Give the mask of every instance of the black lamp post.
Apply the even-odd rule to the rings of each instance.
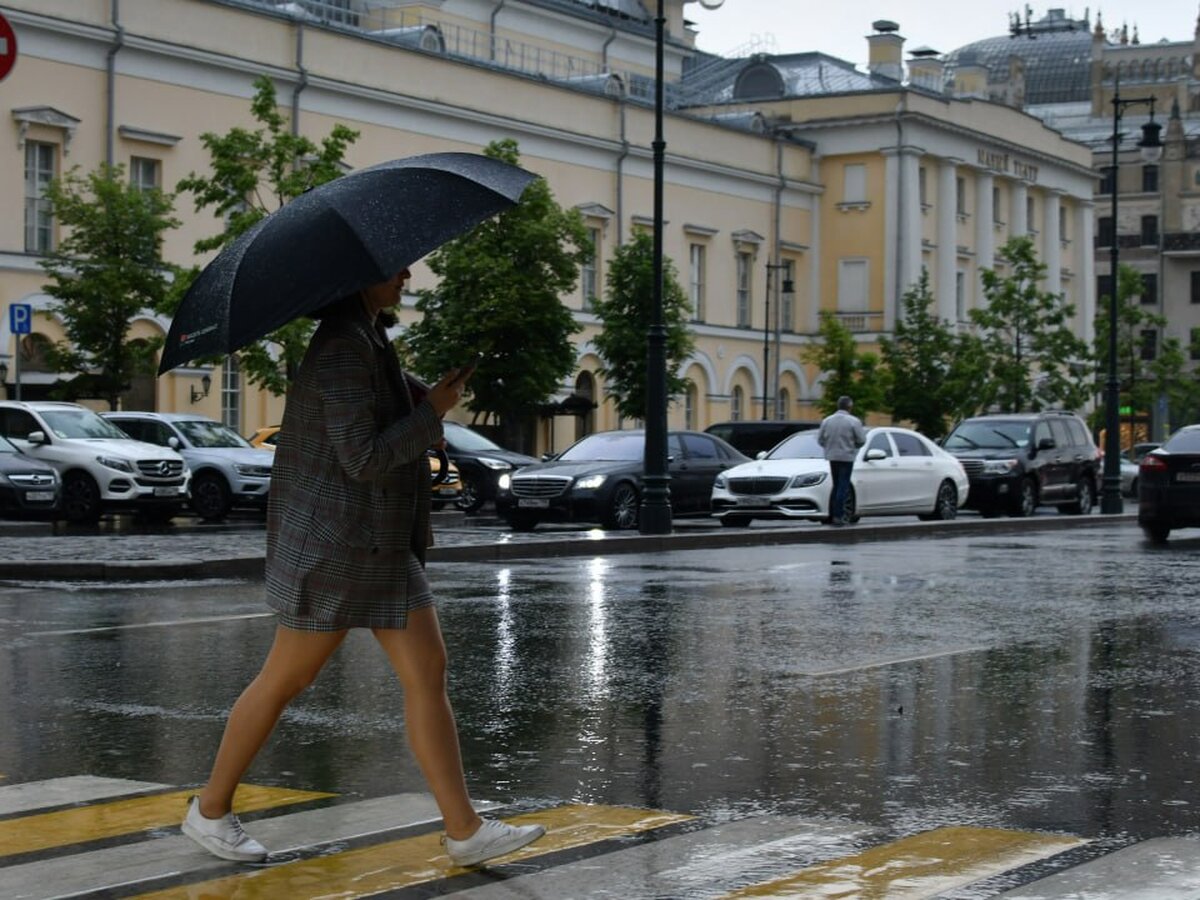
[[[770,400],[769,387],[770,382],[769,365],[770,308],[770,296],[774,288],[778,297],[779,293],[790,296],[794,292],[793,282],[785,278],[780,282],[781,275],[791,267],[786,263],[768,263],[766,267],[768,275],[764,316],[763,353],[763,374],[762,419],[766,420],[771,417],[768,412]],[[775,384],[777,396],[780,385]],[[782,310],[777,309],[777,320]],[[779,368],[777,360],[776,371]]]
[[[1120,490],[1120,389],[1117,366],[1119,315],[1118,172],[1119,168],[1120,124],[1125,107],[1143,104],[1150,107],[1150,119],[1142,128],[1142,138],[1138,144],[1143,160],[1148,163],[1156,162],[1161,156],[1163,147],[1160,136],[1161,126],[1154,122],[1155,97],[1146,97],[1123,99],[1119,95],[1119,75],[1114,82],[1111,182],[1111,206],[1110,289],[1108,315],[1108,358],[1105,403],[1105,442],[1101,514],[1118,514],[1124,511]]]
[[[639,515],[639,531],[643,534],[668,534],[673,530],[667,464],[666,333],[663,305],[663,177],[665,142],[663,136],[664,81],[664,37],[665,25],[664,0],[657,0],[655,24],[655,126],[653,147],[653,314],[647,337],[647,372],[644,465],[644,484]],[[725,0],[699,0],[706,9],[717,9]]]

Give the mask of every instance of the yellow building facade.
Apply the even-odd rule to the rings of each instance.
[[[547,179],[561,205],[579,209],[598,250],[574,294],[563,299],[583,328],[576,337],[577,369],[555,399],[581,394],[599,404],[590,417],[543,417],[535,430],[536,451],[561,449],[582,431],[621,425],[605,394],[587,293],[603,291],[606,262],[635,229],[652,227],[653,26],[639,0],[592,5],[570,0],[480,0],[275,2],[271,0],[7,0],[0,9],[18,34],[19,60],[0,88],[11,131],[0,145],[0,197],[11,214],[0,221],[0,305],[29,304],[35,309],[33,335],[12,335],[6,313],[0,323],[0,360],[8,363],[7,396],[13,397],[18,363],[25,399],[43,395],[57,376],[39,364],[39,345],[64,338],[38,262],[62,235],[39,195],[45,179],[108,161],[123,164],[138,182],[171,190],[181,177],[209,169],[200,134],[252,125],[249,106],[255,76],[269,75],[294,129],[317,140],[339,122],[362,133],[345,160],[352,167],[432,151],[477,151],[501,137],[518,141],[524,166]],[[1010,235],[1030,233],[1048,267],[1047,283],[1077,305],[1076,331],[1088,337],[1094,308],[1090,153],[1028,115],[987,100],[940,96],[874,71],[891,64],[887,46],[873,48],[872,72],[849,77],[849,64],[816,54],[725,61],[697,53],[683,0],[668,0],[664,245],[693,304],[694,355],[682,367],[691,389],[671,405],[670,425],[700,428],[729,418],[815,418],[821,378],[799,358],[824,309],[837,313],[866,347],[894,328],[899,296],[928,268],[942,318],[959,323],[980,301],[979,274]],[[127,406],[195,412],[221,419],[243,433],[279,421],[284,401],[247,386],[232,359],[223,366],[184,368],[132,387]],[[222,228],[183,194],[175,206],[183,225],[166,236],[165,257],[190,265],[193,242]],[[788,86],[788,73],[811,67],[812,60],[846,82],[843,90],[807,91]],[[131,324],[130,340],[164,334],[170,323],[149,312]],[[738,89],[771,78],[770,66],[786,89],[776,96]],[[413,287],[432,286],[430,272],[418,265]],[[401,328],[415,316],[410,297],[401,312]]]

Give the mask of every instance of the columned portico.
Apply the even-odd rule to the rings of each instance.
[[[921,268],[921,211],[919,191],[919,166],[920,150],[912,147],[883,150],[886,157],[885,172],[887,180],[886,199],[888,205],[885,228],[887,244],[885,248],[884,299],[884,329],[890,331],[894,329],[904,293],[918,280]]]
[[[1096,287],[1093,252],[1095,211],[1093,202],[1077,199],[1074,214],[1074,269],[1078,282],[1076,293],[1077,318],[1078,324],[1077,333],[1091,346],[1095,338],[1096,296]]]
[[[994,264],[994,232],[996,216],[994,206],[994,176],[988,171],[979,171],[976,175],[976,196],[975,247],[977,269],[992,268]]]
[[[1049,191],[1045,196],[1043,221],[1044,219],[1042,257],[1046,267],[1045,282],[1046,290],[1056,295],[1062,293],[1061,232],[1061,193],[1057,191]]]
[[[937,299],[937,315],[940,320],[953,323],[956,318],[956,284],[957,262],[956,219],[956,188],[957,164],[962,161],[950,157],[941,162],[938,169],[937,203],[936,207],[937,239],[937,254],[935,295]]]

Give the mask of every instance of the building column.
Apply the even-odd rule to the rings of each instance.
[[[1085,340],[1090,348],[1095,341],[1096,291],[1096,280],[1094,266],[1094,205],[1091,201],[1077,200],[1075,209],[1074,248],[1075,264],[1074,268],[1079,284],[1077,291],[1077,334]]]
[[[1029,225],[1027,218],[1027,186],[1024,181],[1014,180],[1010,191],[1010,200],[1009,231],[1010,237],[1023,237],[1028,235]]]
[[[1056,191],[1047,191],[1044,205],[1043,250],[1043,261],[1046,267],[1045,282],[1046,290],[1055,295],[1062,294],[1060,221],[1061,215],[1061,193]]]
[[[922,215],[919,188],[919,170],[920,152],[910,148],[902,148],[900,158],[900,170],[901,224],[899,236],[899,282],[895,296],[894,313],[890,321],[886,321],[885,328],[889,331],[893,330],[896,319],[902,309],[902,296],[919,280],[922,263]]]
[[[938,175],[936,214],[937,256],[936,285],[937,317],[944,322],[955,323],[957,318],[956,303],[957,249],[956,195],[957,159],[946,159],[939,164]]]
[[[977,199],[976,208],[975,251],[977,268],[981,269],[994,267],[995,222],[996,214],[993,201],[994,178],[991,172],[981,171],[976,173],[976,191]]]

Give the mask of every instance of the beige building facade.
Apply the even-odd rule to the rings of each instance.
[[[591,397],[598,405],[589,415],[540,418],[530,450],[561,449],[581,432],[622,425],[605,397],[588,294],[603,291],[606,263],[636,229],[652,227],[653,24],[640,1],[505,0],[275,2],[271,0],[7,0],[0,9],[18,33],[19,61],[0,88],[10,139],[0,143],[0,196],[12,214],[0,222],[0,305],[31,304],[34,335],[16,336],[0,321],[0,360],[8,364],[7,396],[19,362],[24,398],[43,397],[57,377],[41,364],[39,346],[64,338],[38,262],[62,235],[41,195],[46,180],[78,164],[86,172],[105,160],[124,165],[137,182],[170,190],[183,176],[209,168],[199,135],[252,124],[249,107],[255,76],[270,76],[295,130],[317,140],[340,122],[362,133],[346,156],[354,169],[397,156],[448,150],[477,151],[500,137],[518,141],[524,166],[546,177],[561,205],[579,209],[598,250],[574,294],[561,299],[578,317],[577,370],[554,398]],[[692,302],[696,351],[682,369],[691,386],[670,408],[671,425],[700,428],[729,418],[815,418],[821,379],[799,358],[823,309],[837,313],[866,347],[894,328],[899,297],[927,267],[943,318],[960,323],[980,301],[979,270],[994,264],[996,250],[1011,234],[1034,234],[1052,286],[1077,305],[1077,332],[1087,337],[1094,308],[1091,153],[1020,110],[979,98],[955,98],[887,77],[893,32],[879,30],[870,74],[818,53],[727,61],[696,52],[684,0],[668,0],[664,245]],[[132,386],[127,407],[202,412],[245,432],[279,421],[284,401],[247,386],[233,359],[215,368],[185,368]],[[175,263],[191,264],[194,241],[219,231],[222,224],[181,196],[175,207],[183,226],[168,235],[164,254]],[[148,311],[131,324],[130,340],[163,335],[170,323]],[[807,90],[812,64],[824,69],[836,90]],[[418,265],[413,286],[431,286],[431,273]],[[416,316],[409,297],[401,314],[401,328]]]

